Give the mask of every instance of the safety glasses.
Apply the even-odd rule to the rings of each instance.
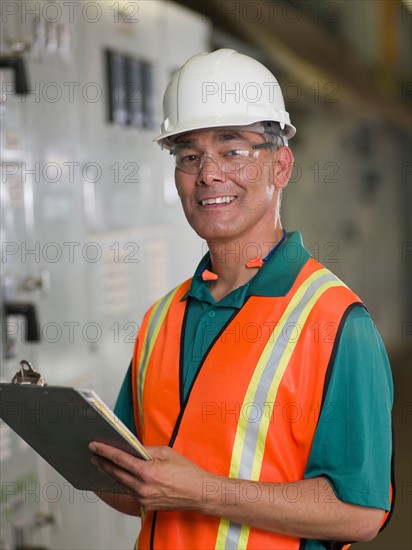
[[[206,152],[201,150],[195,144],[180,142],[175,144],[173,148],[170,152],[175,158],[176,167],[186,173],[192,175],[197,175],[202,168],[206,158],[209,157],[222,171],[227,172],[240,170],[250,163],[255,162],[258,158],[262,149],[274,148],[276,146],[272,143],[266,142],[258,144],[251,144],[244,140],[229,140],[212,143]]]

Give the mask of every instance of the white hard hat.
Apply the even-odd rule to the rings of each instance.
[[[173,137],[185,132],[210,128],[234,126],[246,126],[259,122],[270,121],[279,123],[286,138],[290,139],[296,132],[295,126],[291,125],[289,115],[285,108],[283,97],[277,80],[267,68],[254,59],[230,49],[220,49],[211,53],[203,53],[193,56],[173,74],[164,94],[163,105],[164,120],[161,125],[161,134],[154,139],[163,147],[170,149],[173,145]]]

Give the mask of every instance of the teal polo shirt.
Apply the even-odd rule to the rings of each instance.
[[[391,443],[391,412],[393,397],[392,379],[389,363],[381,338],[366,309],[360,305],[356,305],[348,311],[335,353],[333,369],[315,435],[304,478],[326,477],[331,484],[338,498],[349,503],[385,509],[390,509],[388,488],[390,483]],[[285,241],[246,284],[233,291],[217,302],[210,293],[208,284],[199,276],[210,261],[208,253],[201,261],[195,273],[188,291],[182,299],[188,302],[183,351],[183,394],[186,398],[205,355],[222,329],[243,305],[248,296],[284,296],[290,289],[310,255],[303,245],[301,235],[296,232],[287,233]],[[116,402],[115,412],[135,434],[130,367]],[[307,550],[324,548],[318,541],[307,541]],[[319,326],[318,339],[327,338],[327,330]]]

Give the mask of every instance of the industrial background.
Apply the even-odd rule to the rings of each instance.
[[[394,375],[397,497],[392,523],[372,542],[355,548],[402,550],[412,548],[412,482],[411,459],[412,424],[411,365],[412,331],[412,205],[411,34],[412,10],[410,0],[180,1],[1,1],[0,115],[1,119],[1,255],[2,331],[1,381],[10,381],[22,357],[31,361],[50,383],[92,388],[112,407],[131,357],[134,339],[145,310],[153,301],[191,273],[206,250],[205,243],[195,237],[183,217],[174,186],[172,160],[153,143],[160,122],[162,93],[172,72],[192,54],[228,46],[259,59],[271,69],[280,82],[291,119],[299,131],[291,143],[297,164],[281,205],[286,230],[298,229],[311,253],[346,282],[364,300],[388,348]],[[121,515],[100,502],[94,494],[75,490],[6,426],[1,424],[1,516],[0,549],[131,549],[138,530],[138,520]]]

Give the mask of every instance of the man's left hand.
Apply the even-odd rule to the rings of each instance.
[[[147,461],[137,458],[126,452],[108,445],[97,442],[92,442],[89,447],[95,454],[92,461],[97,467],[123,485],[145,510],[198,510],[201,498],[203,484],[213,476],[182,455],[167,446],[146,447],[153,460]]]

